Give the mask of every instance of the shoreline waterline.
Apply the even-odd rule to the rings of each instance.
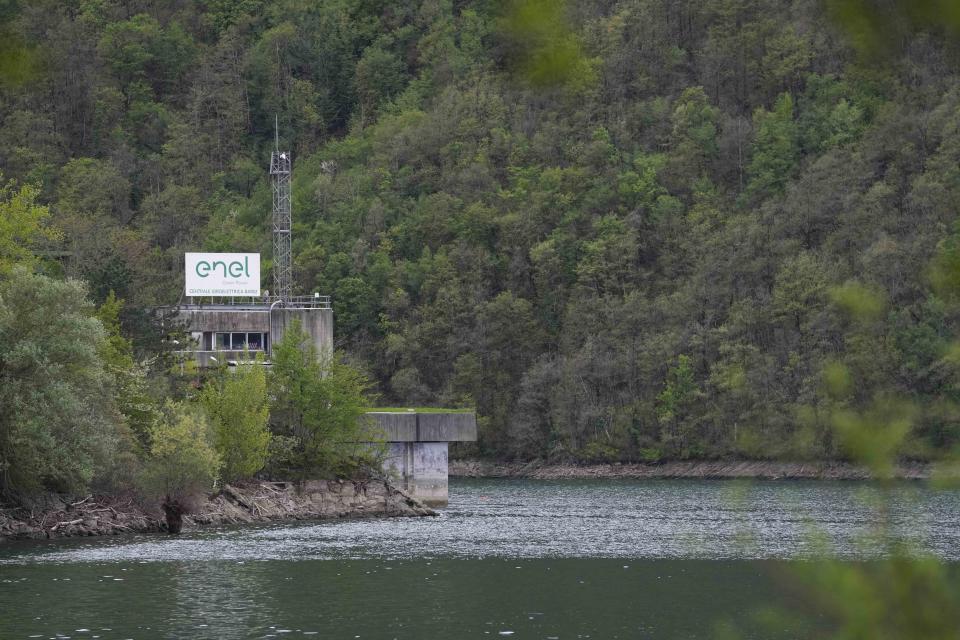
[[[235,525],[270,522],[283,523],[327,519],[430,516],[436,513],[405,492],[382,480],[315,480],[300,482],[254,482],[239,486],[226,485],[217,493],[194,500],[195,504],[184,516],[186,531],[219,525]],[[130,497],[94,495],[75,501],[61,496],[49,495],[42,508],[10,508],[0,511],[0,542],[147,533],[166,531],[166,525],[157,506],[147,505]]]
[[[873,475],[864,467],[841,461],[793,462],[739,460],[723,461],[674,461],[659,463],[605,463],[599,464],[547,463],[542,461],[520,462],[509,462],[474,459],[449,460],[449,474],[451,478],[522,478],[548,480],[577,479],[677,479],[688,478],[692,479],[823,480],[871,480]],[[934,463],[908,462],[895,466],[894,478],[906,480],[928,480],[934,475]]]

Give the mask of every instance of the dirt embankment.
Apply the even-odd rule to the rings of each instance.
[[[433,511],[411,496],[382,480],[350,481],[333,480],[296,483],[260,482],[241,487],[226,485],[220,492],[199,500],[184,518],[186,531],[197,526],[355,517],[409,517],[435,515]],[[78,501],[52,496],[33,508],[0,508],[0,539],[41,539],[80,536],[111,535],[136,532],[156,532],[165,530],[166,525],[158,504],[148,508],[129,498],[124,499],[108,496],[91,496]]]
[[[568,464],[549,464],[538,461],[527,463],[495,462],[476,460],[450,460],[449,473],[451,477],[505,477],[547,479],[604,478],[687,478],[720,479],[743,478],[767,479],[867,479],[871,477],[867,469],[849,463],[833,461],[813,462],[731,461],[681,461],[652,464],[635,463],[582,465]],[[898,467],[897,476],[907,479],[924,479],[930,477],[932,466],[924,463],[907,463]]]

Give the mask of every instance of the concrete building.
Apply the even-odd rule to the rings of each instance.
[[[292,272],[291,153],[279,149],[279,130],[277,130],[276,148],[271,155],[270,168],[273,196],[272,224],[274,296],[261,296],[260,253],[211,253],[187,252],[184,256],[185,295],[189,303],[176,306],[176,319],[192,337],[192,343],[185,352],[192,355],[200,367],[234,363],[241,358],[262,354],[269,362],[275,344],[279,342],[288,328],[298,321],[320,355],[333,350],[333,316],[329,295],[293,296]]]
[[[184,350],[184,354],[193,357],[199,366],[206,367],[234,363],[243,358],[245,353],[252,357],[262,354],[268,363],[271,358],[274,344],[282,340],[284,333],[294,322],[299,321],[303,330],[310,338],[319,355],[333,350],[333,315],[329,296],[316,296],[291,297],[287,302],[267,299],[262,301],[194,303],[181,305],[176,308],[176,318],[193,340],[191,346]]]
[[[184,358],[192,358],[200,368],[237,364],[242,359],[263,355],[266,363],[271,363],[274,345],[280,342],[293,323],[298,322],[320,356],[333,351],[333,314],[329,295],[293,296],[291,238],[291,158],[289,152],[280,152],[278,143],[271,157],[270,171],[273,187],[273,282],[275,297],[261,296],[260,255],[252,253],[186,253],[184,257],[185,295],[188,303],[174,307],[175,320],[190,335],[191,341],[181,352]],[[401,488],[430,505],[446,505],[448,500],[448,443],[454,441],[475,441],[477,436],[476,417],[471,413],[372,412],[368,414],[376,422],[389,448],[385,468]]]

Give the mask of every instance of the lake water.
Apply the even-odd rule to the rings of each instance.
[[[764,618],[764,610],[775,608],[789,613],[797,604],[792,567],[823,551],[846,561],[869,561],[878,552],[870,537],[879,519],[877,486],[863,482],[587,481],[456,480],[451,483],[450,506],[437,518],[346,521],[203,531],[175,537],[151,535],[0,545],[0,638],[391,638],[417,640],[435,638],[715,638],[719,624],[733,623],[742,637],[794,637],[818,629],[818,616]],[[960,493],[904,482],[891,490],[888,517],[896,534],[917,549],[952,563],[960,561]]]

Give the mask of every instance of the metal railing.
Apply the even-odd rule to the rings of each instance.
[[[284,301],[279,296],[233,297],[187,297],[185,302],[180,303],[179,307],[221,307],[225,306],[234,307],[270,307],[274,305],[278,308],[297,309],[331,309],[331,296],[315,294],[313,295],[293,296]]]
[[[321,309],[331,309],[331,296],[315,294],[311,296],[293,296],[287,301],[277,306],[282,306],[286,308]]]
[[[269,363],[269,353],[263,350],[198,350],[187,349],[176,352],[181,357],[193,359],[199,367],[206,368],[221,366],[236,366],[237,364],[254,363],[258,355],[264,356],[264,365]]]

